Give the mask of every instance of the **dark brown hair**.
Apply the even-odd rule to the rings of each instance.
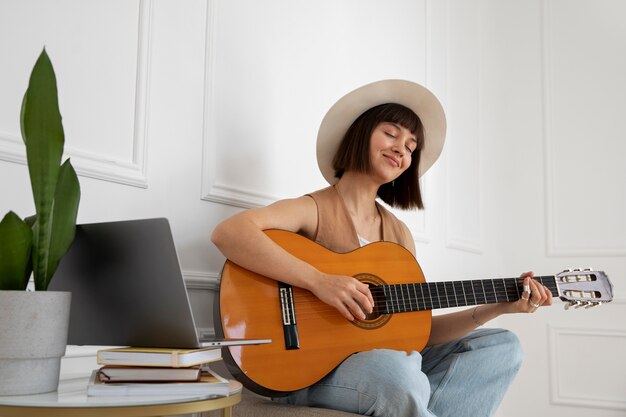
[[[351,171],[369,173],[371,169],[369,152],[371,136],[374,130],[380,123],[388,122],[397,124],[407,129],[416,136],[417,146],[411,157],[411,165],[392,183],[383,184],[378,191],[378,196],[386,203],[392,207],[397,207],[403,209],[423,208],[423,205],[418,175],[418,168],[424,141],[423,127],[420,119],[412,110],[400,104],[394,103],[386,103],[371,108],[360,115],[348,129],[333,160],[333,166],[336,178],[342,178],[344,171]]]

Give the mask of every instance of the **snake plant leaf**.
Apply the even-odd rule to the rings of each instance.
[[[58,177],[63,150],[64,140],[64,134],[61,115],[59,110],[56,77],[48,55],[44,49],[40,55],[31,73],[28,87],[23,100],[21,116],[21,124],[22,136],[25,144],[28,164],[36,210],[39,222],[46,222],[40,217],[46,217],[50,211]]]
[[[50,264],[50,250],[52,246],[53,214],[54,199],[59,178],[60,166],[64,143],[64,133],[59,108],[55,72],[44,48],[32,70],[28,87],[23,100],[20,120],[23,140],[26,146],[26,154],[37,216],[33,228],[33,248],[32,253],[33,273],[37,290],[45,290],[50,277],[55,272],[49,270]]]
[[[46,290],[51,279],[58,266],[61,259],[70,247],[75,235],[76,223],[79,202],[80,200],[80,190],[78,178],[68,158],[61,167],[56,189],[52,214],[49,223],[51,229],[49,233],[50,238],[48,247],[44,247],[42,252],[48,255],[44,258],[40,256],[40,265],[41,269],[35,276],[35,286],[36,290]]]
[[[0,290],[25,290],[31,273],[30,264],[30,260],[32,237],[32,232],[30,227],[17,216],[14,212],[10,211],[4,217],[0,223]]]
[[[35,222],[37,217],[36,214],[28,217],[25,217],[23,220],[31,229]]]

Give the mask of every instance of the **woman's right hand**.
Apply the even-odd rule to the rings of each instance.
[[[353,277],[339,275],[323,274],[310,289],[321,301],[335,308],[340,312],[342,316],[351,321],[358,319],[365,319],[367,314],[373,312],[374,301],[368,285],[359,281]]]

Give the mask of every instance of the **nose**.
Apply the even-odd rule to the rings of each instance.
[[[394,144],[391,149],[392,149],[393,152],[397,154],[401,157],[403,157],[406,152],[406,150],[402,144]]]

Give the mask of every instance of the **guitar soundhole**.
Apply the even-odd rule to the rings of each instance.
[[[392,315],[384,313],[385,303],[384,294],[380,291],[376,290],[386,283],[377,276],[370,274],[365,273],[354,276],[359,280],[369,285],[371,291],[374,299],[375,306],[371,314],[366,314],[365,320],[355,320],[350,323],[362,329],[376,329],[381,327],[387,323],[390,319]]]

